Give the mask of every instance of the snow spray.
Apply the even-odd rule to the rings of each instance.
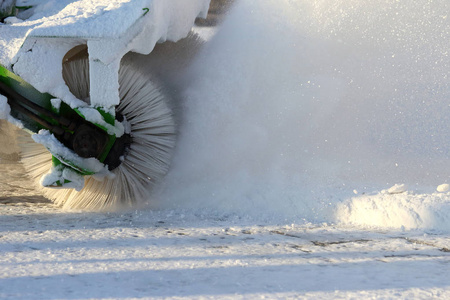
[[[410,185],[436,185],[449,181],[450,126],[449,81],[450,59],[448,53],[450,47],[448,14],[450,6],[447,0],[437,1],[362,1],[250,0],[237,2],[216,34],[206,45],[185,75],[191,79],[184,92],[183,114],[177,151],[172,169],[159,196],[161,206],[206,209],[256,216],[278,216],[311,222],[334,221],[337,204],[362,192],[369,193],[375,188],[388,187],[400,182]]]

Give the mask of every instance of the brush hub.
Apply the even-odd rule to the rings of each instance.
[[[84,158],[97,157],[102,153],[104,146],[108,140],[108,135],[104,132],[93,126],[90,126],[86,124],[83,124],[77,128],[72,137],[72,148],[79,156]]]

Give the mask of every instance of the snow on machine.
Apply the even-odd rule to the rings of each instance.
[[[178,40],[187,36],[197,17],[206,17],[210,0],[35,0],[0,0],[0,117],[24,129],[32,135],[20,135],[21,159],[29,175],[43,186],[45,195],[63,207],[97,210],[109,210],[132,206],[147,196],[149,189],[167,173],[173,148],[175,144],[175,125],[172,112],[162,89],[157,84],[122,58],[129,52],[149,54],[158,42]]]

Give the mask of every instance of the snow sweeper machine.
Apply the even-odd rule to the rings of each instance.
[[[188,35],[197,17],[206,17],[210,0],[22,0],[0,0],[0,106],[1,130],[8,130],[12,124],[22,129],[18,135],[21,159],[28,173],[41,187],[45,196],[62,207],[95,210],[112,210],[121,207],[131,207],[146,197],[149,191],[168,171],[175,140],[176,131],[174,117],[163,90],[145,74],[121,58],[130,52],[148,55],[159,42],[180,40]]]

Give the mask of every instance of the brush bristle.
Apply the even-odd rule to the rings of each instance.
[[[20,142],[22,157],[22,161],[29,174],[47,197],[63,208],[101,211],[115,211],[120,209],[133,207],[148,200],[152,187],[163,178],[168,171],[175,143],[176,128],[172,112],[168,105],[167,100],[158,86],[151,81],[143,74],[126,65],[122,65],[119,72],[120,96],[121,101],[116,110],[125,117],[131,128],[132,143],[128,152],[120,166],[113,170],[115,177],[101,180],[86,175],[84,188],[78,192],[72,189],[56,189],[44,188],[39,184],[41,176],[48,172],[51,166],[51,154],[41,145],[33,142],[30,137],[20,136]],[[87,99],[89,94],[89,75],[87,58],[64,63],[64,77],[72,93],[80,99]]]
[[[7,161],[15,161],[19,160],[19,154],[20,150],[17,145],[16,138],[17,132],[19,129],[10,123],[5,120],[0,120],[0,145],[2,145],[0,151],[0,164],[2,160]]]

